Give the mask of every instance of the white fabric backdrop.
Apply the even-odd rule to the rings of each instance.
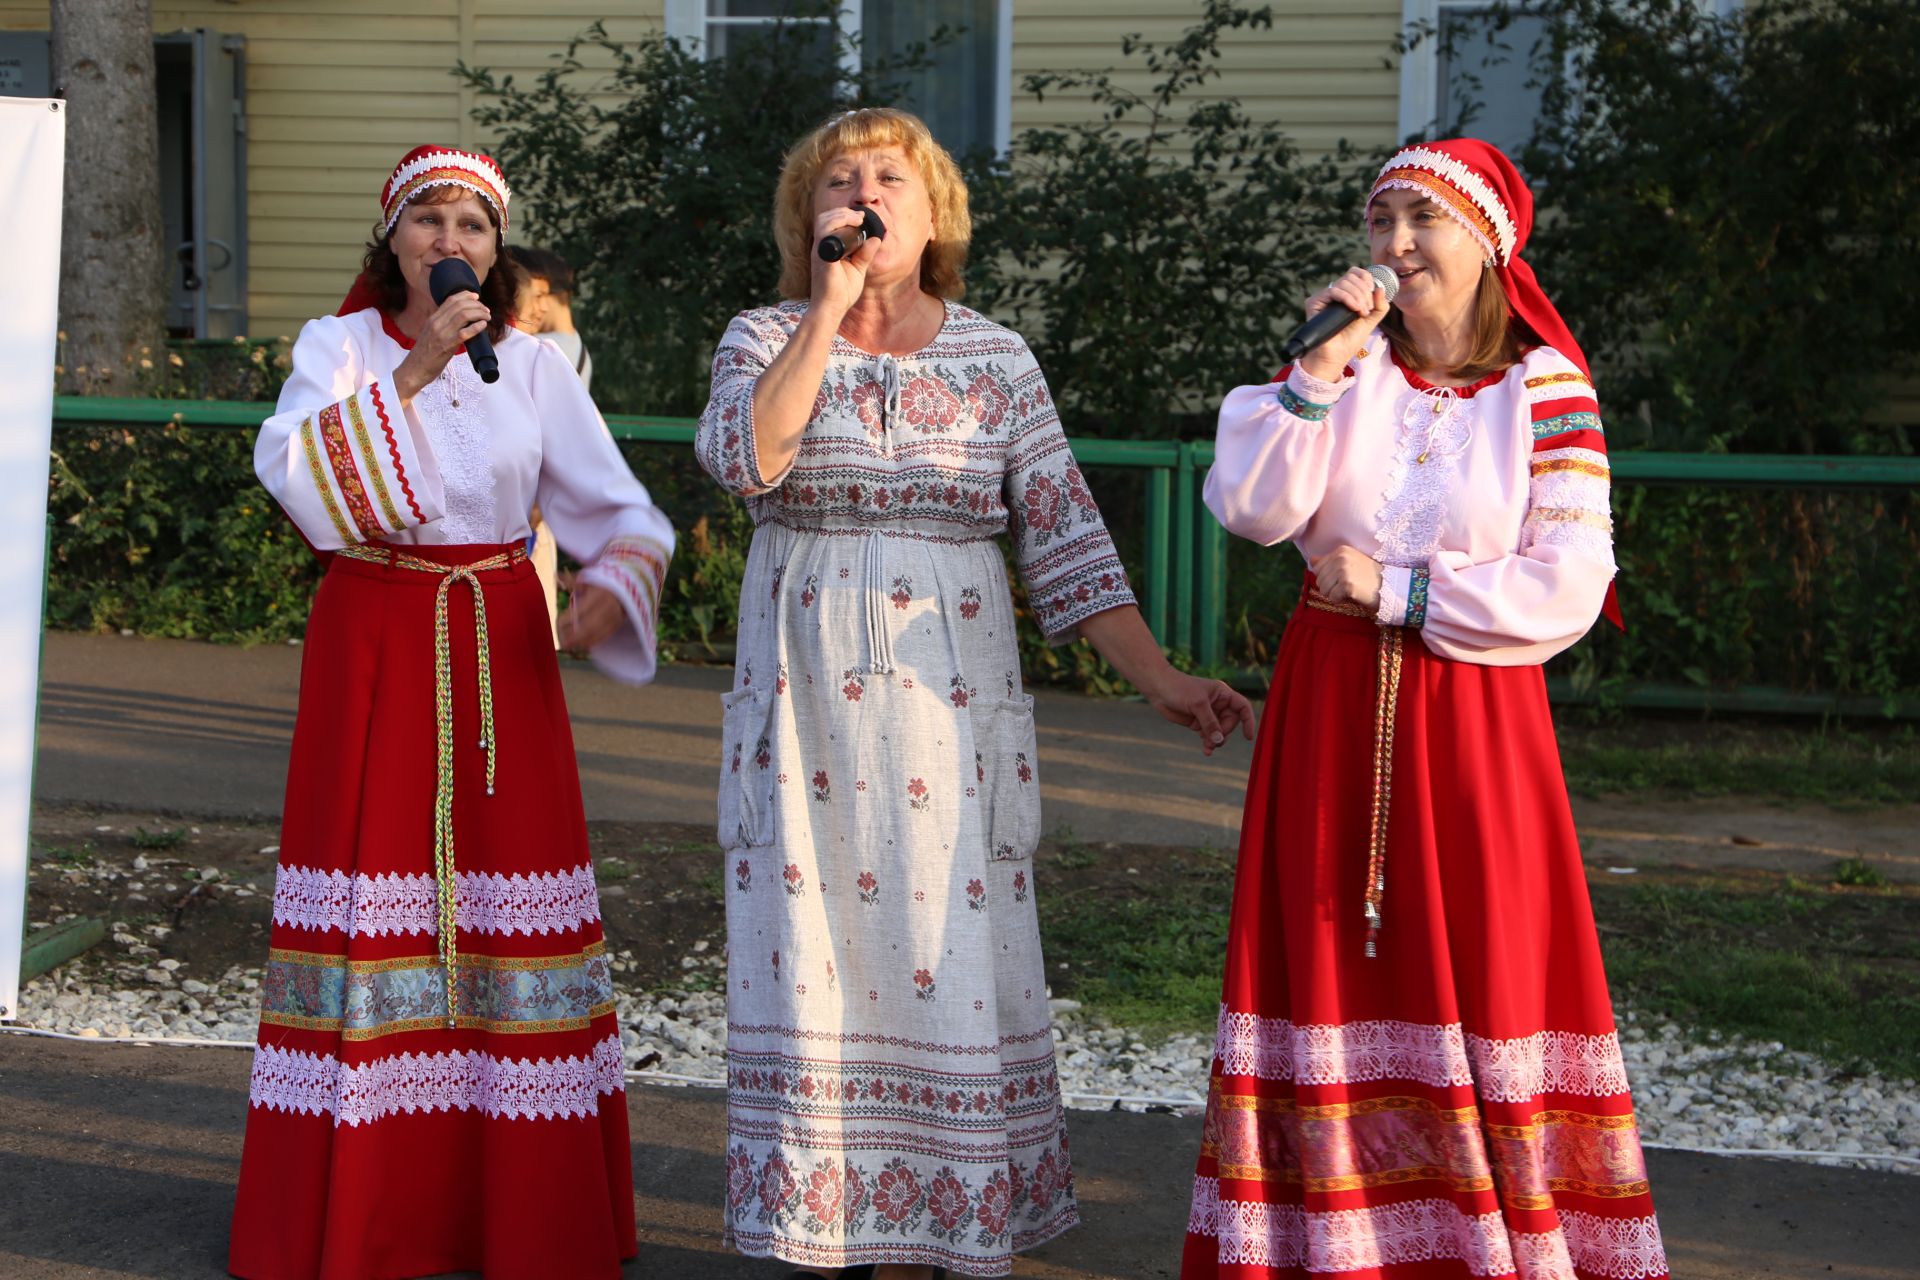
[[[66,109],[61,101],[0,97],[0,245],[7,247],[8,267],[0,273],[0,1020],[17,1017],[39,677],[49,459],[56,336]]]

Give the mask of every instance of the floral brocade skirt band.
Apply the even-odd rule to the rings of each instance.
[[[1493,668],[1439,659],[1399,628],[1398,682],[1383,723],[1383,629],[1356,611],[1301,607],[1288,624],[1251,766],[1211,1087],[1182,1272],[1184,1279],[1348,1276],[1403,1280],[1510,1276],[1530,1280],[1657,1280],[1668,1275],[1539,668]],[[1377,933],[1363,908],[1381,860],[1390,886]]]

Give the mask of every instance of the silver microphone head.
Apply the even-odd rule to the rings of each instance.
[[[1391,302],[1395,299],[1399,288],[1397,276],[1391,269],[1382,264],[1373,264],[1367,269],[1384,293],[1386,301]]]

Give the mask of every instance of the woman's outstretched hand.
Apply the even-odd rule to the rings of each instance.
[[[567,574],[561,576],[561,584],[569,593],[568,606],[559,613],[557,629],[560,649],[573,656],[584,657],[592,649],[613,635],[625,617],[622,607],[611,591],[595,586],[579,584],[575,575]]]
[[[1207,679],[1168,668],[1154,688],[1141,690],[1149,703],[1168,721],[1193,730],[1199,735],[1203,754],[1209,756],[1238,728],[1248,742],[1254,738],[1254,712],[1248,699],[1220,681]]]

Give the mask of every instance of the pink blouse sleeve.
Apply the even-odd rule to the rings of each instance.
[[[1593,384],[1570,367],[1529,379],[1526,391],[1533,438],[1528,507],[1515,553],[1475,564],[1462,552],[1441,550],[1425,570],[1387,569],[1382,595],[1383,616],[1400,607],[1404,624],[1421,628],[1426,647],[1442,656],[1494,666],[1537,665],[1574,644],[1596,621],[1615,571],[1610,510],[1610,472]]]
[[[1227,395],[1219,412],[1215,459],[1202,489],[1205,503],[1226,530],[1266,546],[1295,538],[1320,507],[1327,487],[1333,449],[1333,433],[1326,420],[1334,405],[1356,379],[1350,374],[1337,383],[1322,382],[1293,365],[1271,384],[1239,387]]]

